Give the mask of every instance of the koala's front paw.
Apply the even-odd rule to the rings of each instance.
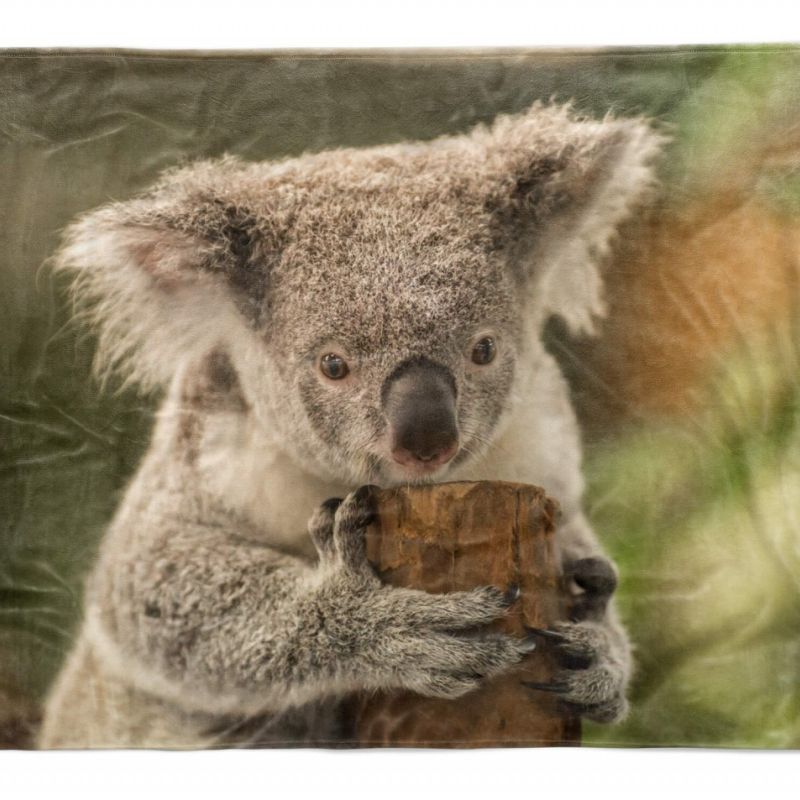
[[[436,595],[421,591],[383,586],[366,560],[364,532],[375,515],[373,487],[363,487],[342,500],[334,499],[325,502],[313,516],[308,528],[328,575],[318,595],[326,640],[340,662],[337,669],[353,669],[364,688],[392,689],[404,688],[432,697],[455,698],[479,686],[483,680],[516,664],[536,647],[536,636],[523,638],[485,631],[487,625],[505,615],[518,596],[518,588],[506,591],[493,587]]]
[[[353,575],[374,583],[379,581],[370,568],[366,559],[365,534],[367,526],[374,520],[376,512],[375,499],[376,486],[364,485],[343,500],[339,498],[329,498],[315,512],[308,524],[309,533],[321,559],[324,564],[340,568]]]
[[[615,654],[615,639],[606,626],[592,622],[559,623],[547,630],[531,628],[530,633],[548,641],[553,647],[561,669],[556,674],[553,683],[545,684],[529,682],[522,682],[530,689],[557,693],[572,710],[597,722],[613,722],[622,718],[628,709],[625,695],[627,680],[626,670]]]
[[[565,577],[569,580],[572,598],[570,612],[571,622],[558,623],[548,630],[530,628],[531,634],[540,636],[552,646],[561,668],[551,684],[525,683],[529,688],[541,691],[556,692],[576,712],[597,722],[613,722],[623,717],[627,710],[626,692],[628,671],[624,665],[627,648],[619,634],[611,630],[606,620],[608,605],[617,585],[617,573],[611,562],[601,557],[589,557],[568,562],[564,569]]]

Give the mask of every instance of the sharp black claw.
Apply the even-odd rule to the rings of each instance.
[[[518,584],[511,584],[508,588],[504,594],[504,602],[507,606],[511,606],[518,600],[521,595],[521,591]]]
[[[563,643],[567,641],[566,637],[562,634],[551,630],[538,628],[526,625],[525,628],[528,633],[532,636],[538,636],[544,639],[559,643]]]
[[[534,690],[547,692],[551,693],[562,694],[567,692],[569,688],[565,685],[560,683],[545,683],[526,681],[521,681],[521,684],[527,688]]]

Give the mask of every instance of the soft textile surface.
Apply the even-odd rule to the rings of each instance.
[[[73,642],[81,615],[83,585],[108,522],[147,447],[160,392],[143,393],[113,377],[102,387],[90,370],[96,339],[73,318],[64,280],[48,267],[62,231],[80,213],[144,190],[166,168],[229,153],[254,162],[338,147],[361,147],[461,133],[500,114],[523,112],[536,100],[573,103],[574,111],[596,119],[647,116],[670,140],[658,167],[658,197],[622,224],[605,264],[607,315],[595,338],[571,334],[556,318],[547,326],[547,345],[568,377],[584,440],[585,508],[595,530],[619,568],[618,609],[636,647],[629,715],[616,725],[585,724],[585,744],[794,748],[800,745],[800,429],[798,278],[800,262],[800,50],[788,46],[592,52],[248,53],[0,52],[0,742],[7,747],[33,746],[44,698]]]

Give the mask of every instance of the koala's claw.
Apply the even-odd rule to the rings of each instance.
[[[512,606],[520,597],[521,595],[521,590],[519,584],[511,584],[504,594],[504,601],[508,607]]]
[[[569,689],[568,685],[560,683],[547,683],[527,681],[521,681],[521,685],[533,690],[562,694],[566,693]]]
[[[554,630],[538,628],[526,625],[525,628],[529,635],[536,637],[536,636],[559,643],[563,643],[567,641],[564,635]]]

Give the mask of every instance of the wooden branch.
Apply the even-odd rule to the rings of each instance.
[[[379,495],[379,519],[369,530],[367,540],[368,556],[385,583],[437,593],[471,589],[478,586],[520,587],[521,597],[495,628],[516,635],[525,636],[525,624],[541,628],[566,617],[566,599],[553,535],[557,505],[538,487],[500,482],[454,483],[383,490]],[[396,692],[357,698],[354,707],[356,736],[360,744],[378,746],[430,746],[453,747],[554,745],[577,744],[580,740],[580,721],[560,708],[556,695],[524,688],[520,681],[551,682],[555,666],[544,643],[518,667],[457,700],[430,699],[408,692]]]

